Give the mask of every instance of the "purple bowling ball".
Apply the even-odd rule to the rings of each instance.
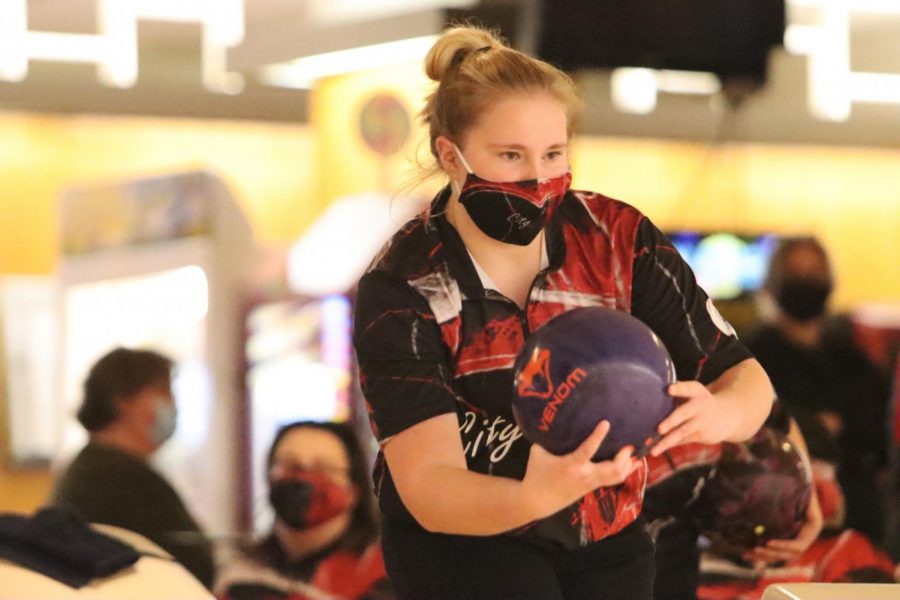
[[[525,344],[515,363],[513,413],[525,437],[554,454],[566,454],[576,449],[603,418],[610,422],[610,430],[593,459],[597,461],[611,458],[624,445],[633,445],[639,455],[644,455],[658,439],[657,426],[674,408],[673,400],[667,393],[667,386],[675,381],[675,369],[667,350],[659,339],[643,322],[624,312],[602,307],[575,308],[554,318],[535,331]]]
[[[692,511],[701,531],[717,553],[739,559],[743,553],[772,539],[793,539],[806,521],[806,512],[812,492],[811,476],[797,447],[785,434],[765,426],[749,441],[741,443],[723,443],[721,455],[710,477],[703,486]]]

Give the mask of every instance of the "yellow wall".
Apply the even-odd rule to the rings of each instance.
[[[284,243],[296,238],[330,200],[341,195],[379,189],[394,193],[415,173],[409,158],[427,152],[424,133],[416,127],[403,152],[387,160],[363,146],[355,127],[360,103],[375,91],[389,90],[400,95],[413,115],[418,111],[427,85],[415,71],[393,70],[393,78],[335,78],[319,88],[313,104],[315,129],[293,125],[101,117],[58,117],[0,113],[0,273],[48,273],[58,260],[55,205],[58,190],[67,185],[124,178],[203,166],[217,172],[235,192],[260,241]],[[724,145],[710,149],[696,143],[608,138],[576,138],[573,150],[574,186],[602,191],[638,206],[662,227],[724,228],[749,231],[810,232],[821,236],[832,253],[839,282],[836,304],[843,307],[862,301],[900,301],[900,235],[900,150],[802,146]],[[416,193],[432,193],[434,181]]]
[[[65,186],[107,180],[118,180],[201,167],[209,168],[223,178],[238,198],[261,241],[291,241],[325,206],[313,193],[312,139],[307,126],[191,120],[80,116],[41,116],[0,112],[0,273],[44,273],[53,271],[57,258],[55,202],[59,190]]]
[[[12,470],[0,468],[0,512],[13,512],[30,513],[37,507],[42,505],[50,492],[52,485],[52,475],[46,470]]]
[[[423,73],[419,61],[386,69],[377,69],[351,75],[328,78],[319,83],[313,93],[311,104],[311,121],[315,139],[316,163],[324,176],[318,180],[318,191],[323,198],[332,199],[345,195],[375,190],[394,195],[416,177],[415,163],[418,157],[428,158],[427,136],[424,128],[418,126],[418,115],[430,83]],[[362,106],[375,94],[389,94],[395,96],[406,108],[411,120],[411,132],[402,150],[387,159],[366,146],[359,133],[359,117]],[[434,192],[434,183],[423,188]]]
[[[599,191],[637,206],[663,228],[727,229],[750,232],[809,233],[819,236],[831,254],[838,282],[834,302],[837,307],[846,308],[863,301],[900,302],[900,150],[808,146],[724,145],[709,149],[699,144],[651,140],[584,138],[575,140],[572,163],[575,186]]]

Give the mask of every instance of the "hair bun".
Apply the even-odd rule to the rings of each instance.
[[[463,26],[447,29],[430,50],[424,61],[426,75],[432,80],[440,83],[450,67],[472,52],[504,47],[503,43],[490,31],[474,27]]]

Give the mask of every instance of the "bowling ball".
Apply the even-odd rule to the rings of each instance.
[[[702,534],[709,540],[712,550],[720,554],[737,558],[743,553],[772,539],[791,539],[796,536],[805,521],[806,511],[813,488],[811,476],[797,447],[785,434],[769,427],[765,427],[748,441],[741,443],[723,443],[721,455],[692,508],[692,512]]]
[[[566,454],[578,447],[603,418],[609,421],[611,429],[593,458],[596,462],[610,458],[623,446],[632,445],[641,456],[658,440],[657,426],[675,407],[666,389],[675,379],[674,366],[663,343],[643,322],[624,312],[602,307],[584,307],[570,310],[550,320],[532,334],[517,357],[514,368],[513,413],[525,438],[555,454]]]

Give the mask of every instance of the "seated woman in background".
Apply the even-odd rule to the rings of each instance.
[[[866,535],[879,545],[885,543],[888,532],[887,496],[885,490],[890,464],[890,406],[891,384],[888,374],[872,361],[854,337],[852,323],[846,315],[836,315],[829,312],[828,300],[835,287],[835,277],[827,251],[817,239],[810,237],[788,237],[780,241],[772,256],[760,298],[771,314],[745,337],[745,343],[766,370],[781,401],[792,412],[805,411],[829,431],[836,440],[838,453],[836,464],[838,481],[845,497],[846,526]]]
[[[210,542],[190,513],[179,495],[166,479],[150,465],[149,459],[175,431],[177,415],[171,385],[173,363],[169,358],[153,351],[117,348],[102,357],[93,365],[84,384],[84,397],[76,417],[89,433],[89,441],[57,480],[50,501],[51,505],[70,509],[89,522],[117,526],[143,535],[170,553],[204,585],[210,587],[214,578],[214,561]]]
[[[214,589],[216,595],[223,600],[279,599],[316,600],[321,598],[349,600],[382,600],[393,598],[386,576],[380,548],[372,493],[368,485],[367,466],[359,440],[350,426],[338,423],[296,422],[283,427],[277,432],[268,455],[269,500],[275,513],[274,525],[270,534],[221,570]]]

